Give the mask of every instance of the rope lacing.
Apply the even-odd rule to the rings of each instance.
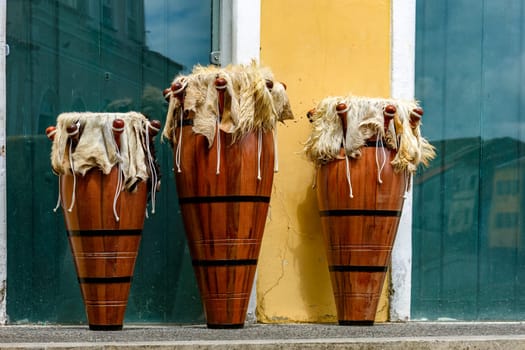
[[[350,169],[349,158],[347,154],[346,153],[346,141],[344,137],[342,141],[343,148],[345,155],[344,154],[345,159],[346,171],[346,176],[349,187],[349,197],[354,199],[353,192],[351,181],[351,176]]]
[[[181,173],[181,155],[182,143],[183,121],[183,117],[184,111],[183,113],[183,108],[181,105],[180,110],[180,123],[179,127],[180,131],[179,134],[179,138],[176,150],[175,159],[178,173]]]
[[[220,173],[220,157],[221,159],[220,152],[221,147],[220,136],[220,128],[219,130],[220,122],[220,116],[217,116],[216,121],[216,133],[217,153],[217,158],[216,175],[219,175]]]
[[[117,155],[118,162],[117,167],[117,184],[114,197],[113,204],[113,213],[116,221],[119,222],[120,220],[116,207],[117,201],[122,191],[123,183],[123,177],[124,177],[120,162],[121,160],[120,150],[117,142],[114,137],[113,139],[115,148]],[[113,125],[112,129],[114,133],[118,133],[119,139],[121,134],[124,130],[124,127],[116,128]]]
[[[118,199],[122,191],[123,179],[123,173],[121,169],[120,162],[117,166],[117,176],[118,176],[117,180],[117,184],[114,197],[113,206],[113,213],[116,221],[119,222],[120,219],[117,212],[116,205]]]
[[[80,123],[78,120],[76,123],[76,128],[74,132],[68,133],[68,137],[70,138],[69,147],[69,156],[70,166],[73,177],[73,186],[70,206],[67,210],[69,211],[67,212],[72,212],[72,210],[74,206],[76,198],[76,175],[74,166],[73,155],[72,156],[73,150],[73,141],[72,137],[80,133]]]
[[[376,150],[375,154],[376,164],[378,171],[378,181],[381,185],[383,182],[381,176],[381,174],[383,170],[386,163],[386,150],[385,152],[383,141],[379,134],[378,134],[376,138]],[[383,157],[381,165],[379,165],[378,152],[379,154],[379,148],[381,148],[383,155]],[[381,145],[381,147],[378,146]]]
[[[179,173],[181,173],[181,169],[180,164],[181,160],[182,142],[182,130],[183,124],[184,108],[182,104],[182,100],[181,98],[180,115],[180,122],[179,126],[180,130],[179,135],[179,140],[177,145],[175,159],[176,159],[177,171]],[[185,78],[181,78],[178,83],[182,84],[180,88],[174,91],[172,91],[172,98],[177,98],[177,95],[181,93],[187,87],[188,83]]]
[[[262,146],[262,129],[259,129],[258,132],[257,154],[257,159],[258,165],[257,163],[258,169],[257,176],[257,180],[261,180],[262,179],[261,172],[261,166]]]
[[[217,110],[216,125],[216,132],[217,152],[217,158],[216,175],[220,175],[220,157],[221,159],[220,152],[221,147],[220,136],[220,125],[221,113],[220,109],[219,98],[217,98],[216,103]],[[224,90],[226,87],[226,85],[222,86],[216,86],[216,89],[220,90]]]
[[[76,176],[72,154],[72,148],[73,144],[72,140],[70,140],[69,149],[69,154],[70,166],[73,177],[73,185],[70,208],[66,209],[69,211],[67,212],[72,212],[72,208],[74,207],[76,196]],[[79,132],[77,128],[77,131],[70,135],[74,135]]]
[[[352,187],[351,180],[350,166],[349,157],[346,150],[346,130],[344,130],[345,126],[345,122],[341,119],[342,126],[343,128],[342,133],[341,146],[344,152],[344,156],[346,169],[346,176],[349,188],[349,197],[353,199],[353,191]],[[338,110],[337,113],[341,118],[347,118],[346,113],[350,110],[350,106],[347,105],[343,110]]]
[[[156,214],[155,213],[156,189],[158,178],[153,158],[150,147],[150,141],[149,128],[158,132],[160,130],[155,127],[148,122],[146,129],[146,134],[145,132],[146,138],[147,157],[150,173],[152,178],[151,187],[152,214]]]
[[[178,80],[181,85],[182,86],[178,89],[174,91],[172,91],[172,96],[175,96],[180,93],[187,87],[188,83],[185,78],[182,78]]]
[[[53,210],[55,213],[61,205],[61,178],[59,174],[58,177],[58,196],[56,205]],[[63,153],[61,152],[60,151],[59,156],[60,164],[62,164],[63,160]],[[54,134],[56,134],[56,130],[55,129]]]

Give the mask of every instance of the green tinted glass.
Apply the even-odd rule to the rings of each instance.
[[[167,108],[162,93],[177,73],[190,71],[195,64],[207,65],[212,44],[212,1],[154,0],[141,1],[129,0],[13,0],[7,2],[7,39],[11,52],[7,59],[7,174],[8,270],[7,311],[10,323],[37,322],[62,323],[85,323],[86,319],[61,212],[53,212],[58,193],[57,178],[50,170],[50,155],[51,144],[44,135],[45,127],[55,124],[58,113],[69,111],[141,111],[152,119],[164,121]],[[156,147],[162,173],[162,188],[157,198],[157,213],[146,220],[127,309],[126,322],[202,322],[204,318],[185,240],[172,171],[172,151],[167,143],[161,145],[157,137]]]
[[[437,148],[438,156],[428,169],[420,171],[414,180],[413,264],[412,319],[507,320],[523,319],[525,315],[525,295],[522,291],[525,284],[525,224],[524,218],[525,190],[525,121],[524,112],[525,92],[522,86],[525,79],[525,2],[518,0],[501,1],[493,0],[461,0],[457,1],[417,1],[416,76],[416,97],[422,101],[425,112],[423,131]]]

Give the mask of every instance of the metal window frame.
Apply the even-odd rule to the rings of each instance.
[[[6,42],[6,26],[7,4],[6,0],[0,0],[0,92],[0,324],[5,324],[7,320],[6,309],[6,298],[7,260],[7,251],[6,247],[7,243],[6,212],[6,129],[6,57],[9,53],[9,48]]]

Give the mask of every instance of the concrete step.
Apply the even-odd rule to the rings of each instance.
[[[208,329],[203,325],[125,325],[123,331],[91,331],[85,326],[14,325],[0,326],[0,349],[163,349],[198,350],[209,349],[217,350],[230,349],[258,349],[262,350],[283,349],[317,349],[321,350],[334,349],[368,350],[391,349],[395,350],[426,349],[474,349],[478,350],[507,349],[525,350],[525,324],[520,322],[467,323],[453,322],[440,323],[420,322],[387,323],[370,326],[341,326],[329,324],[289,324],[281,325],[247,324],[243,329],[233,330]]]

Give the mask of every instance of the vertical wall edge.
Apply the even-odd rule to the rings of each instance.
[[[6,13],[7,9],[6,0],[0,0],[0,91],[0,324],[5,324],[7,319],[6,310],[6,297],[7,289],[6,285],[7,275],[7,252],[6,247],[7,243],[6,220],[6,156],[5,152],[6,138],[6,58],[7,51],[6,34]]]
[[[391,93],[393,98],[408,99],[414,99],[415,73],[415,32],[416,0],[392,0],[392,39]],[[410,321],[412,253],[412,187],[405,201],[397,235],[392,254],[392,289],[390,299],[390,321]]]

